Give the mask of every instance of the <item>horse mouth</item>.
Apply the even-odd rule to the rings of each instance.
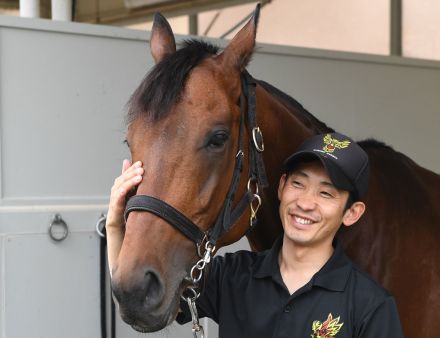
[[[149,324],[148,326],[145,326],[141,324],[132,324],[131,327],[135,330],[142,333],[147,333],[156,332],[160,330],[161,330],[167,326],[172,322],[174,317],[170,315],[168,319],[169,320],[164,321],[160,320],[153,324]]]
[[[171,324],[175,317],[171,311],[167,312],[164,316],[153,316],[149,315],[145,318],[140,318],[136,320],[130,319],[122,315],[122,319],[128,324],[136,331],[143,333],[147,333],[156,332],[161,330],[167,326]]]
[[[148,333],[160,331],[172,323],[175,319],[179,311],[179,307],[180,303],[181,295],[183,291],[186,287],[187,282],[184,278],[181,283],[175,292],[167,309],[162,313],[158,312],[154,313],[135,313],[131,311],[123,312],[120,306],[120,311],[121,317],[124,322],[129,325],[136,331],[143,333]]]
[[[155,331],[152,331],[148,328],[136,325],[131,325],[132,328],[137,331],[141,333],[146,333],[153,332]]]

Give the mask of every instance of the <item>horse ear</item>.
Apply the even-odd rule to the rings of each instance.
[[[154,21],[150,41],[150,45],[151,53],[154,59],[156,64],[160,62],[163,58],[170,54],[174,53],[176,50],[176,45],[173,32],[167,20],[159,13],[155,13],[154,17]]]
[[[234,37],[227,46],[224,51],[221,55],[223,64],[227,67],[233,67],[241,71],[246,67],[250,60],[254,50],[255,44],[256,34],[259,17],[260,9],[260,4],[257,4],[256,8],[251,18],[248,22]]]

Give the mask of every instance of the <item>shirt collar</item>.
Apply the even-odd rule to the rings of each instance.
[[[344,291],[346,285],[352,269],[352,263],[345,254],[341,244],[336,238],[333,243],[334,248],[334,252],[330,258],[318,272],[312,277],[312,281],[313,285],[319,286],[330,290],[337,291]]]
[[[346,285],[352,268],[352,263],[345,254],[339,241],[335,239],[333,243],[334,249],[333,254],[320,270],[312,277],[311,282],[313,286],[317,286],[336,291],[344,291]],[[274,243],[271,249],[265,252],[262,260],[259,260],[253,265],[254,277],[259,278],[271,277],[276,280],[281,277],[278,259],[279,252],[282,245],[283,236],[280,236]]]

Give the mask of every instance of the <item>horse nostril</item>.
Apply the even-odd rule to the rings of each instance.
[[[148,309],[153,308],[161,302],[163,295],[163,286],[157,274],[153,271],[150,270],[145,273],[144,279],[145,305]]]
[[[133,321],[140,315],[154,311],[161,306],[163,300],[165,287],[158,273],[151,269],[146,269],[136,274],[132,275],[132,279],[127,278],[122,280],[116,276],[112,281],[112,286],[113,294],[118,303],[119,303],[121,314],[125,314],[125,321]]]

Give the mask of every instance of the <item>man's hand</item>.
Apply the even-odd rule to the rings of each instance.
[[[113,187],[112,187],[106,223],[107,244],[109,269],[111,276],[112,274],[114,265],[119,255],[123,240],[125,231],[124,210],[125,210],[127,194],[141,182],[144,170],[140,161],[137,162],[132,165],[129,160],[124,160],[122,167],[122,174],[115,179]]]
[[[140,161],[136,162],[132,166],[129,160],[124,160],[122,167],[122,174],[115,179],[113,187],[111,189],[111,193],[108,212],[107,214],[106,229],[122,227],[124,226],[124,213],[127,193],[138,185],[142,180],[142,175],[144,174],[144,170]]]

